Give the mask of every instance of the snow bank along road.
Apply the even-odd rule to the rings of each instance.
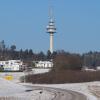
[[[29,90],[33,89],[31,90],[40,90],[39,94],[40,92],[39,96],[40,94],[40,99],[38,100],[87,100],[87,97],[84,95],[80,93],[71,91],[69,90],[60,89],[56,88],[49,88],[51,87],[47,88],[49,87],[34,86],[25,86],[31,89]],[[50,96],[46,96],[46,94],[44,95],[42,94],[46,91],[50,93],[48,94],[53,94]],[[34,98],[34,100],[35,100],[35,99]],[[37,100],[37,99],[36,98],[36,100]]]

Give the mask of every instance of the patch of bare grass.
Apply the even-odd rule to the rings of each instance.
[[[6,96],[4,97],[0,97],[0,100],[25,100],[18,97],[10,97]]]
[[[45,83],[52,84],[56,84],[59,83],[57,84],[64,83],[71,83],[84,82],[99,81],[100,81],[100,71],[90,72],[85,71],[81,71],[77,70],[79,71],[65,70],[60,70],[62,71],[52,72],[46,73],[44,74],[32,75],[25,77],[28,79],[25,79],[29,82],[36,83]]]

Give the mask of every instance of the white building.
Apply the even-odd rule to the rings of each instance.
[[[96,69],[98,71],[100,71],[100,66],[97,66]]]
[[[49,61],[38,61],[35,63],[35,67],[40,68],[49,68],[53,67],[53,62]]]
[[[81,69],[84,71],[96,71],[96,69],[90,68],[86,66],[85,66]]]
[[[4,71],[20,71],[22,68],[23,62],[20,60],[10,60],[6,61],[0,61],[0,67],[3,67],[4,69]]]

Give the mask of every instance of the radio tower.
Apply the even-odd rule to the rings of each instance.
[[[54,33],[56,33],[56,29],[54,20],[52,12],[52,9],[50,8],[49,23],[47,26],[47,33],[51,34],[50,35],[50,49],[49,49],[52,54],[53,52],[53,46],[54,42],[53,41]]]

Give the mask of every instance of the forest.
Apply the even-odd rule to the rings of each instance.
[[[41,51],[38,53],[33,53],[35,52],[31,49],[27,49],[27,47],[24,51],[23,49],[17,50],[16,47],[17,49],[16,45],[6,46],[8,45],[6,45],[4,40],[3,39],[0,43],[0,61],[7,60],[17,60],[19,59],[25,62],[40,61],[40,60],[45,61],[53,59],[54,65],[55,66],[57,65],[59,69],[60,67],[63,68],[62,66],[66,67],[64,68],[73,69],[79,69],[84,66],[86,66],[90,68],[94,68],[94,69],[98,66],[100,66],[100,52],[94,51],[95,52],[91,51],[90,51],[87,53],[81,54],[71,53],[63,50],[59,50],[55,51],[51,54],[51,52],[49,50],[45,53]]]

